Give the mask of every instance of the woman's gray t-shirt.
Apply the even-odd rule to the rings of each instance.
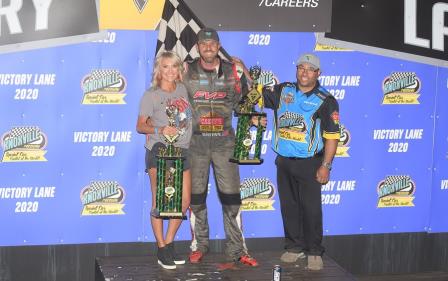
[[[154,90],[146,90],[140,102],[140,110],[139,115],[149,117],[153,126],[158,127],[169,126],[169,120],[166,112],[169,110],[171,113],[175,122],[175,126],[179,130],[180,134],[173,146],[184,148],[188,149],[192,133],[192,111],[191,106],[188,101],[188,95],[185,86],[181,83],[177,83],[175,91],[171,92],[166,92],[159,88]],[[147,137],[145,147],[150,151],[155,143],[160,142],[167,144],[166,140],[160,131],[159,134],[147,134]]]

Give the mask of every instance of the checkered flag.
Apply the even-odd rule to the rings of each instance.
[[[119,71],[115,69],[95,69],[97,70],[93,70],[87,82],[89,82],[93,80],[97,80],[102,78],[105,77],[113,75],[119,75]]]
[[[188,61],[200,56],[195,46],[197,39],[197,34],[204,25],[193,13],[183,0],[165,0],[165,3],[161,19],[159,25],[159,32],[156,50],[156,56],[161,52],[167,50],[174,51],[180,56],[183,61]],[[224,59],[231,60],[231,58],[225,50],[221,47],[219,55]]]
[[[410,181],[410,176],[408,175],[395,175],[393,176],[387,176],[384,181],[386,185],[391,185],[397,182],[399,182],[403,180]]]
[[[395,72],[390,75],[390,82],[394,82],[408,77],[411,76],[416,76],[415,72]]]
[[[23,127],[13,127],[10,132],[9,137],[11,138],[16,137],[27,134],[27,133],[35,131],[39,133],[40,131],[39,127],[35,126],[25,126]]]
[[[118,185],[119,185],[117,181],[91,181],[90,185],[89,186],[91,191],[98,191],[106,188],[109,187],[113,186],[114,187],[118,187]]]
[[[271,186],[271,183],[268,178],[247,178],[240,184],[240,188],[247,188],[263,184],[269,186]]]

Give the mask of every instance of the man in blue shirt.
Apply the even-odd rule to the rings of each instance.
[[[263,95],[266,107],[274,110],[274,128],[275,132],[272,147],[277,154],[275,162],[277,167],[277,180],[285,238],[285,252],[281,257],[282,262],[295,262],[300,258],[308,257],[308,270],[319,270],[323,268],[322,256],[324,251],[322,244],[323,231],[321,197],[321,186],[329,181],[332,162],[340,136],[339,119],[339,107],[335,98],[325,89],[321,87],[317,79],[321,73],[319,58],[312,54],[304,54],[297,61],[296,83],[287,82],[263,89]]]

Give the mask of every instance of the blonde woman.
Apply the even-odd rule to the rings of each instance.
[[[190,203],[191,193],[191,182],[190,165],[188,149],[192,133],[192,111],[189,103],[186,89],[181,80],[183,71],[182,62],[176,53],[170,51],[166,51],[158,55],[154,63],[153,74],[152,87],[144,93],[140,103],[140,109],[136,127],[138,132],[147,136],[145,145],[146,149],[145,163],[150,179],[152,198],[151,223],[158,248],[157,255],[159,265],[166,269],[175,269],[177,264],[184,264],[185,260],[177,257],[174,250],[173,242],[177,231],[181,225],[182,219],[169,219],[168,228],[165,235],[163,229],[163,220],[157,217],[156,212],[157,164],[156,156],[160,148],[166,146],[166,141],[164,136],[173,136],[179,134],[175,146],[182,148],[182,153],[185,158],[184,162],[183,181],[182,210],[184,214]],[[176,121],[176,126],[169,126],[167,111],[171,112],[174,116]]]

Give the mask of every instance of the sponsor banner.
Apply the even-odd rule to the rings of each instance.
[[[331,0],[311,0],[307,1],[297,0],[243,0],[245,1],[233,0],[224,1],[216,0],[183,0],[201,21],[207,26],[212,27],[218,30],[239,31],[271,31],[275,32],[284,31],[290,32],[294,31],[299,32],[307,31],[316,32],[321,32],[330,31],[331,27]]]
[[[344,47],[375,54],[448,67],[448,34],[446,24],[446,15],[448,11],[448,0],[370,0],[366,1],[352,0],[334,0],[332,8],[332,23],[331,32],[319,34],[318,39],[319,44],[327,44],[339,47]]]
[[[106,34],[100,31],[98,22],[97,5],[96,0],[79,0],[75,1],[65,0],[45,0],[35,1],[11,0],[0,2],[0,19],[2,23],[0,26],[0,53],[18,51],[91,41],[97,39],[103,38]]]
[[[141,30],[154,30],[157,26],[161,18],[163,7],[165,0],[160,0],[100,0],[100,29],[118,29]]]

